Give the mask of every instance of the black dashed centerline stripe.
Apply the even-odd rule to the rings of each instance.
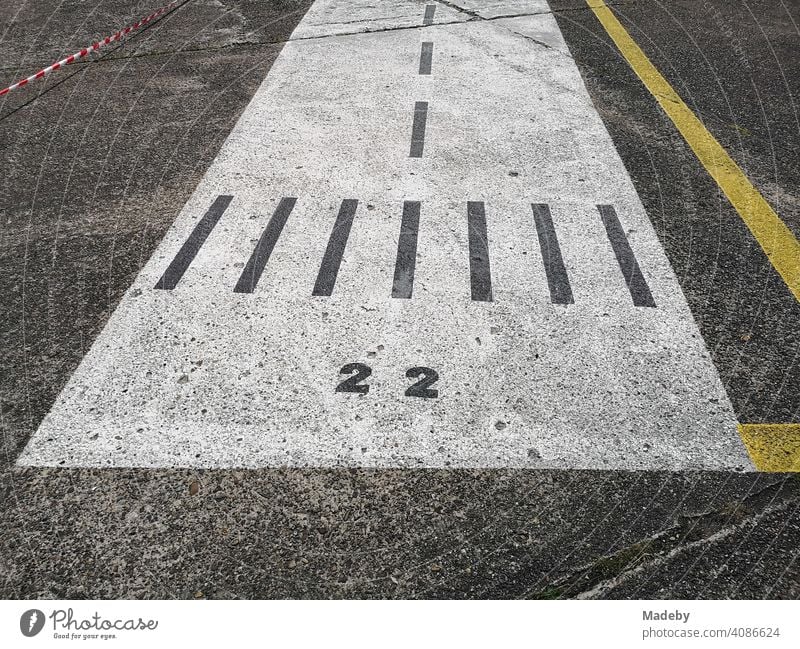
[[[609,205],[596,205],[600,214],[613,250],[630,292],[635,306],[656,307],[655,303],[651,293],[613,206]]]
[[[342,203],[328,243],[312,294],[316,296],[328,296],[332,294],[345,248],[349,235],[358,203],[357,199],[344,199]]]
[[[420,201],[404,201],[401,227],[396,260],[392,292],[392,298],[410,299],[412,296],[415,270],[420,211]]]
[[[436,7],[436,5],[426,5],[425,10],[423,21],[423,25],[432,25]]]
[[[573,304],[574,300],[568,276],[564,264],[560,247],[553,223],[548,204],[532,204],[535,224],[551,298],[551,302],[555,304]]]
[[[492,288],[486,222],[484,202],[468,202],[468,234],[471,290],[472,301],[492,301]]]
[[[433,42],[422,42],[421,47],[419,70],[419,75],[430,75],[432,67]]]
[[[230,195],[219,195],[198,223],[154,287],[156,289],[170,290],[174,289],[206,240],[234,197]]]
[[[416,102],[414,109],[414,116],[412,128],[412,133],[410,151],[410,157],[417,158],[421,158],[423,153],[427,118],[428,106],[428,102]]]
[[[256,286],[270,257],[285,224],[297,200],[296,198],[283,198],[270,219],[248,261],[234,289],[235,293],[252,293]]]

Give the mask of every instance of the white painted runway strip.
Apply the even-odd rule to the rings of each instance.
[[[527,467],[627,469],[753,468],[738,437],[733,412],[665,255],[544,1],[493,2],[486,16],[526,15],[486,21],[438,4],[431,25],[422,27],[427,3],[318,0],[297,29],[164,241],[134,283],[20,458],[20,464],[68,466],[215,467],[330,466],[399,467]],[[421,157],[410,157],[415,108],[419,102],[428,104]],[[194,255],[174,288],[154,288],[168,268],[183,268],[188,252]],[[431,74],[419,75],[421,43],[433,43]],[[470,2],[473,11],[490,4]]]

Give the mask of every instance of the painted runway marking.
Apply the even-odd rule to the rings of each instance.
[[[428,107],[428,102],[415,102],[412,130],[410,153],[410,157],[415,158],[421,158],[423,153]]]
[[[421,49],[419,69],[419,75],[430,75],[432,68],[433,42],[423,42],[421,45]]]
[[[425,10],[423,21],[423,25],[429,26],[433,23],[434,16],[436,9],[436,5],[426,5]]]
[[[346,199],[341,202],[341,207],[332,230],[313,290],[313,296],[330,296],[333,291],[358,204],[358,200],[352,199]]]
[[[271,255],[277,241],[296,202],[297,198],[283,198],[265,228],[242,273],[234,289],[235,293],[252,293],[254,290]]]
[[[531,204],[540,251],[552,304],[574,304],[574,298],[550,210],[548,204]],[[467,202],[468,226],[467,253],[470,260],[470,291],[474,301],[492,301],[491,278],[487,221],[484,202]],[[417,253],[421,203],[417,201],[404,201],[391,294],[393,298],[411,299],[412,295]],[[234,289],[235,293],[253,293],[288,219],[297,202],[297,198],[284,198],[280,202],[252,252]],[[330,234],[328,247],[323,258],[312,295],[329,296],[332,292],[349,237],[358,203],[358,199],[345,199],[341,205],[341,209]],[[655,306],[641,271],[622,231],[613,206],[597,206],[601,213],[621,269],[636,306]],[[518,240],[524,242],[525,233],[521,233]]]
[[[778,424],[751,424],[739,424],[739,432],[746,446],[751,458],[759,471],[784,473],[791,472],[800,472],[800,423]]]
[[[420,214],[420,201],[404,201],[403,211],[392,290],[392,298],[410,299],[412,295],[417,252],[417,244]]]
[[[19,458],[20,464],[91,467],[268,467],[696,469],[753,470],[730,404],[664,251],[544,0],[524,0],[526,15],[483,22],[440,4],[435,25],[422,28],[419,4],[412,0],[376,4],[315,0],[151,259],[146,263]],[[409,157],[410,107],[418,97],[431,102],[424,159]],[[436,42],[437,78],[416,74],[421,40]],[[235,196],[212,230],[197,221],[220,196]],[[179,258],[183,273],[177,290],[153,290],[162,275]],[[518,10],[522,0],[495,0],[487,10],[503,16]],[[596,206],[614,206],[615,219],[603,221]],[[650,297],[657,308],[636,307],[631,296]],[[297,197],[290,212],[282,197]],[[239,281],[252,295],[233,291]],[[566,276],[574,304],[566,302]]]
[[[544,204],[532,204],[534,219],[552,302],[556,304],[573,304],[574,300],[559,244],[548,205]]]
[[[471,295],[473,300],[492,302],[492,287],[485,211],[483,202],[468,202],[467,208]]]
[[[598,205],[597,208],[600,214],[613,250],[630,292],[635,306],[655,307],[655,303],[633,252],[613,206],[609,205]]]
[[[233,197],[228,195],[219,195],[211,206],[195,227],[175,257],[156,284],[154,288],[170,290],[174,289],[195,257],[231,201]]]

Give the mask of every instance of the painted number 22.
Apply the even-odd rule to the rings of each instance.
[[[438,374],[434,369],[419,366],[411,368],[406,371],[406,377],[412,379],[419,379],[405,390],[405,396],[427,398],[438,398],[438,390],[431,387],[439,378]],[[367,365],[360,363],[348,363],[340,369],[340,374],[346,374],[351,375],[336,386],[336,392],[347,392],[365,394],[369,391],[369,385],[361,382],[372,375],[372,369]]]

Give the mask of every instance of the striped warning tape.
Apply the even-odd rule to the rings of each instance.
[[[132,32],[137,30],[173,9],[176,5],[181,4],[181,0],[173,0],[173,1],[133,24],[122,29],[98,42],[83,48],[79,51],[61,60],[10,86],[0,90],[0,97],[15,89],[25,86],[31,81],[42,78],[49,73],[88,55],[113,42],[119,41]]]

